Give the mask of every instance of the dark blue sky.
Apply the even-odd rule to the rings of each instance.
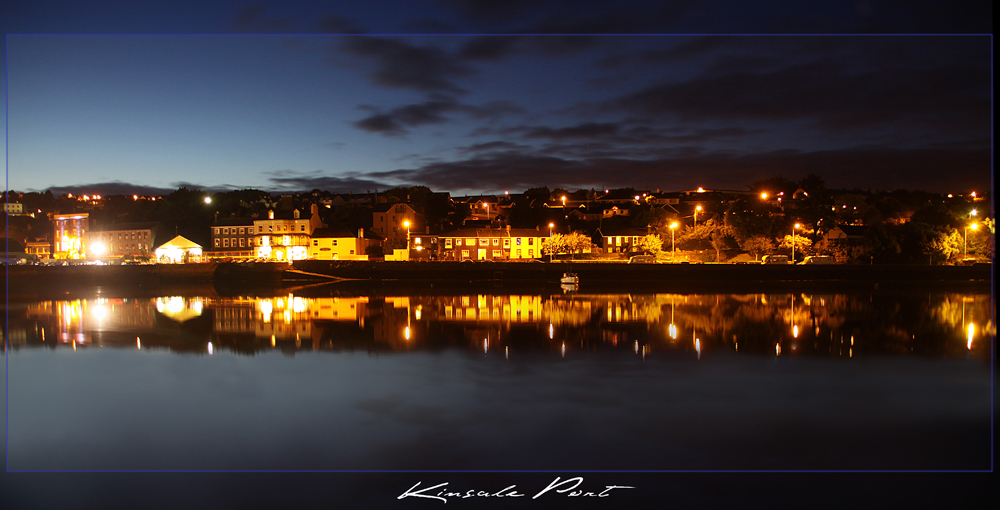
[[[71,2],[13,3],[2,16],[7,39],[9,149],[8,186],[19,191],[77,187],[106,192],[128,188],[98,185],[116,183],[164,189],[187,185],[220,189],[251,187],[275,191],[321,189],[357,192],[411,183],[454,192],[499,192],[543,185],[554,187],[744,188],[754,181],[780,174],[795,179],[817,172],[831,187],[908,188],[962,192],[991,186],[991,36],[913,34],[991,33],[989,2],[953,8],[937,2],[830,2],[804,6],[799,2],[711,2],[635,3],[627,9],[598,3],[431,0],[313,6],[223,2],[206,7],[194,2],[152,3],[139,8],[123,1],[84,6]],[[856,35],[797,36],[803,33]]]

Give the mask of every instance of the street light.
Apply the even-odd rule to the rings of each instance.
[[[550,231],[549,234],[548,244],[549,242],[550,259],[550,263],[552,262],[553,258],[553,249],[551,243],[551,241],[553,233],[554,223],[550,222],[549,227]]]
[[[563,196],[561,197],[562,205],[564,208],[566,204],[566,196]]]
[[[760,196],[762,200],[766,200],[768,197],[768,193],[766,192],[762,192],[760,195]]]
[[[672,258],[674,258],[676,254],[676,251],[674,239],[674,231],[678,226],[678,222],[674,222],[669,225],[669,227],[671,232],[672,254]]]
[[[208,196],[207,195],[204,199],[204,203],[207,204],[211,204],[212,202],[212,198]]]
[[[407,252],[407,259],[409,258],[410,240],[410,221],[406,219],[403,223],[404,226],[407,230],[406,242]]]
[[[964,258],[968,258],[967,247],[967,233],[970,228],[974,231],[978,229],[978,223],[974,223],[970,225],[965,227],[965,231],[963,241],[964,254]]]
[[[794,255],[795,251],[796,229],[801,228],[801,224],[796,222],[793,226],[792,235],[792,244],[791,257],[791,261],[794,266],[795,263],[795,259]]]

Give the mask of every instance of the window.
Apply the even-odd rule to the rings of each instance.
[[[530,246],[534,244],[534,238],[528,238],[528,245]]]
[[[637,244],[638,242],[638,237],[632,237],[632,244]]]
[[[456,239],[455,241],[455,245],[457,246],[461,246],[462,244],[462,240],[460,239]]]
[[[245,239],[243,238],[239,238],[239,247],[245,247]]]
[[[225,228],[223,228],[223,233],[224,235],[228,235],[229,233],[229,228],[227,227]]]
[[[300,231],[304,232],[305,230],[305,225],[303,224],[301,225],[300,226]]]
[[[239,230],[239,234],[245,234],[245,229],[244,227],[240,227]]]
[[[528,251],[528,258],[533,258],[533,251],[534,250],[530,249]]]
[[[261,226],[258,226],[258,232],[261,233],[263,232],[263,225],[259,225]]]
[[[216,248],[220,247],[220,239],[218,238],[217,237],[214,241],[214,245]]]
[[[228,238],[224,238],[223,241],[223,247],[229,247],[229,240]]]
[[[521,246],[522,244],[522,238],[516,238],[516,244],[517,246]]]
[[[499,238],[494,238],[492,241],[492,245],[495,246],[499,246]]]
[[[469,250],[462,250],[462,258],[468,258],[469,256]]]
[[[353,255],[355,254],[355,250],[350,250],[350,254]]]
[[[499,250],[493,250],[493,257],[497,258],[501,257],[501,251]]]
[[[399,205],[400,206],[396,206],[396,213],[402,214],[405,213],[405,206]]]
[[[452,248],[452,239],[446,238],[445,241],[445,245],[446,249],[448,249]]]
[[[332,242],[332,246],[338,246],[338,241],[337,239],[333,239]]]
[[[521,249],[516,249],[516,258],[520,258],[522,254],[522,253]]]
[[[621,244],[621,237],[615,237],[615,244],[616,246],[620,246]]]
[[[418,238],[415,238],[414,244],[419,245],[421,244],[421,238],[417,237]]]
[[[484,246],[488,246],[489,244],[489,239],[488,239],[482,238],[484,239],[479,239],[479,245]]]
[[[318,240],[313,240],[313,246],[317,246],[319,245]]]
[[[274,230],[274,226],[272,225],[268,225],[268,232],[273,232]]]
[[[508,238],[509,239],[504,239],[504,242],[503,247],[509,249],[510,247],[510,239]]]

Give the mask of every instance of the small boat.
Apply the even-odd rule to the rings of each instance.
[[[561,284],[574,285],[579,284],[579,278],[576,273],[568,273],[564,273],[564,274],[560,281]]]

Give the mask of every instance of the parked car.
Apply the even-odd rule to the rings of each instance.
[[[762,259],[761,264],[789,264],[789,257],[785,255],[765,255]]]
[[[807,256],[803,261],[798,264],[803,265],[821,265],[836,264],[836,259],[832,256]]]
[[[630,257],[628,264],[639,264],[656,263],[656,257],[652,255],[635,255],[635,256]]]

